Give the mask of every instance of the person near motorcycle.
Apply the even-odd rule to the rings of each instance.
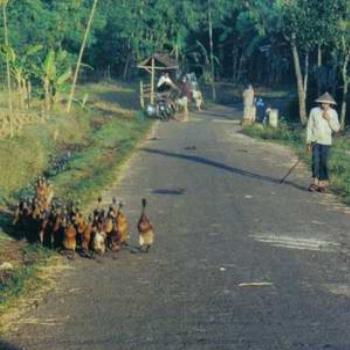
[[[184,76],[181,81],[180,88],[180,96],[182,97],[186,96],[187,97],[189,102],[192,101],[193,96],[192,89],[190,85],[187,81],[186,77]]]
[[[183,121],[187,121],[188,117],[189,105],[193,97],[193,95],[191,87],[186,78],[186,76],[184,76],[181,80],[180,86],[179,89],[180,93],[180,97],[177,100],[177,104],[179,108],[183,111]]]
[[[178,90],[178,88],[172,80],[168,72],[164,72],[160,77],[157,83],[157,104],[160,110],[160,114],[161,114],[163,118],[167,119],[172,118],[175,112],[176,108],[173,93],[176,90]]]
[[[172,80],[168,72],[164,72],[160,77],[157,84],[157,88],[158,92],[162,92],[169,91],[172,89],[177,89],[177,87]]]

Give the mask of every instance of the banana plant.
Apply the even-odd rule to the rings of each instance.
[[[59,100],[60,94],[65,84],[70,78],[72,75],[72,70],[70,66],[67,67],[67,55],[68,55],[66,51],[60,50],[57,52],[51,49],[47,54],[42,64],[36,68],[36,73],[38,77],[42,81],[44,90],[45,102],[45,106],[46,110],[50,110]]]

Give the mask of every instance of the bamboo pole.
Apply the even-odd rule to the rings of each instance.
[[[12,98],[11,79],[10,68],[8,52],[9,44],[8,33],[7,14],[6,9],[8,1],[4,0],[5,1],[1,1],[1,2],[3,9],[3,18],[4,32],[6,51],[6,60],[7,74],[8,96],[8,103],[10,114],[9,122],[10,124],[10,136],[12,137],[14,136],[13,119],[13,107]]]
[[[151,78],[151,95],[150,102],[153,106],[154,103],[154,99],[155,83],[155,61],[154,57],[152,57],[152,61]]]
[[[75,71],[72,85],[68,102],[67,107],[67,112],[69,113],[71,109],[71,107],[75,92],[77,82],[80,68],[84,51],[85,49],[88,37],[91,27],[95,13],[98,1],[99,0],[94,0],[94,1],[90,15],[86,30],[84,36],[83,41],[81,46]]]
[[[144,99],[144,89],[143,82],[141,79],[140,84],[140,105],[143,110],[145,108]]]

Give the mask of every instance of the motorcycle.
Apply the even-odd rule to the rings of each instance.
[[[152,105],[153,104],[148,104],[146,108],[146,115],[151,118],[157,118],[163,121],[167,121],[172,118],[174,118],[176,112],[175,105],[175,104],[171,95],[172,94],[167,94],[161,93],[163,94],[157,94],[157,96],[156,103]]]

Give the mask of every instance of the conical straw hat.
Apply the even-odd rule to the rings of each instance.
[[[333,97],[327,92],[325,93],[321,96],[315,100],[316,102],[320,103],[324,103],[336,105],[337,104]]]

